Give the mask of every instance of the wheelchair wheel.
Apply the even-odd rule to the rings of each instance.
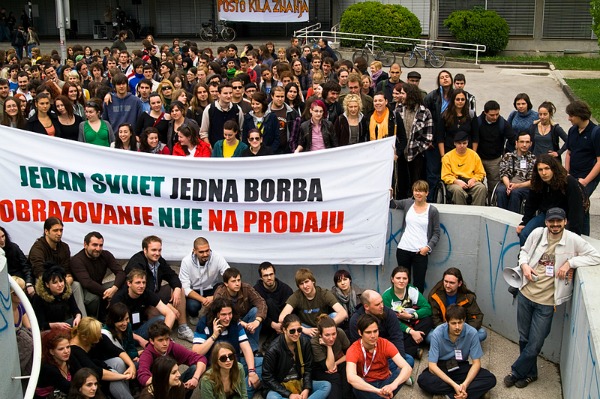
[[[493,191],[492,191],[491,195],[488,200],[488,205],[490,206],[497,207],[497,195],[496,191],[499,186],[501,183],[502,182],[498,182],[494,187]]]
[[[435,194],[434,199],[435,203],[441,204],[445,204],[448,203],[448,192],[446,188],[445,182],[439,181],[435,188]]]

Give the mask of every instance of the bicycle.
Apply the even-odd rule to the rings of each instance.
[[[226,21],[219,21],[215,26],[217,32],[213,32],[213,21],[212,19],[205,23],[202,23],[202,27],[199,33],[200,38],[204,41],[216,41],[220,37],[225,41],[231,42],[235,40],[236,36],[236,31],[232,28],[227,25]]]
[[[445,56],[440,52],[431,50],[429,46],[423,46],[415,45],[411,51],[405,53],[402,58],[402,62],[405,67],[410,68],[414,67],[417,64],[419,55],[423,59],[425,64],[429,63],[433,67],[441,68],[445,64],[446,60]]]
[[[376,60],[381,62],[384,67],[390,67],[395,61],[396,57],[394,53],[390,51],[384,50],[380,47],[376,45],[366,42],[363,48],[355,52],[352,59],[354,63],[356,58],[361,57],[365,58],[365,59],[369,65],[371,59]]]

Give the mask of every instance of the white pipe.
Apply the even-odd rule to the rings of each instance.
[[[33,337],[33,362],[32,369],[24,399],[33,399],[41,367],[42,348],[41,343],[41,335],[39,325],[32,306],[27,296],[15,280],[9,275],[8,279],[11,287],[17,295],[25,309],[25,311],[29,318],[31,325],[31,329]]]

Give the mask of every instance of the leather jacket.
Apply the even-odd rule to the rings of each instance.
[[[288,347],[283,334],[280,334],[273,342],[264,356],[262,368],[262,378],[265,391],[273,390],[285,398],[289,397],[292,393],[284,387],[281,383],[284,379],[294,364],[294,358]],[[304,373],[300,374],[301,369],[300,358],[296,347],[295,354],[295,365],[298,375],[301,376],[303,390],[306,389],[312,390],[312,380],[311,375],[313,358],[311,345],[309,340],[301,335],[300,340],[300,345],[303,359]]]

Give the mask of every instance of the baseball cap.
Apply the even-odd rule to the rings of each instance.
[[[551,208],[546,212],[546,216],[545,221],[554,220],[558,220],[558,219],[562,220],[566,219],[566,214],[564,210],[562,208],[554,207],[555,208]]]
[[[454,137],[453,142],[461,142],[467,140],[469,140],[469,136],[467,132],[461,130],[457,132],[456,133]]]

